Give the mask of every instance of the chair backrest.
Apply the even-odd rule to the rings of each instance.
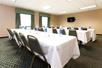
[[[7,28],[7,32],[8,31],[11,38],[12,40],[14,38],[14,34],[11,30]]]
[[[60,27],[57,27],[58,30]]]
[[[23,46],[27,47],[28,46],[28,42],[24,35],[21,33],[19,33],[19,35],[22,41],[23,45]]]
[[[60,29],[60,33],[64,35],[66,35],[65,30],[64,29]]]
[[[36,37],[29,35],[27,37],[28,39],[29,47],[34,54],[35,55],[36,55],[35,52],[39,54],[39,55],[43,57],[43,59],[47,64],[48,67],[46,68],[51,68],[49,63],[47,62],[46,57],[45,57],[43,52],[38,41]],[[36,66],[38,67],[36,68],[42,68],[40,67]],[[40,56],[39,58],[41,59]],[[40,61],[39,60],[39,62],[40,62]],[[34,63],[33,62],[33,64],[34,64]],[[45,65],[46,65],[46,64],[45,63]]]
[[[31,50],[32,51],[37,53],[43,56],[44,56],[44,54],[42,50],[38,41],[37,38],[31,35],[28,35],[27,37],[28,39],[29,47]]]
[[[78,37],[77,36],[77,34],[76,30],[69,30],[69,35],[74,36]]]
[[[40,27],[39,26],[38,31],[44,31],[42,27]]]
[[[16,41],[19,47],[21,47],[23,45],[22,42],[22,41],[19,35],[15,30],[14,33],[14,34],[16,38]]]
[[[80,29],[78,27],[74,27],[75,31],[76,30]]]
[[[56,27],[52,26],[51,28],[54,29]]]
[[[52,28],[52,32],[57,34],[57,30],[54,28]]]
[[[71,27],[67,27],[67,29],[71,29]]]
[[[87,30],[87,28],[83,27],[80,28],[83,30]]]
[[[38,30],[39,29],[35,27],[34,30]]]

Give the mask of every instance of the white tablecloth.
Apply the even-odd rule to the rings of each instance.
[[[92,39],[92,41],[95,41],[96,40],[96,36],[95,29],[88,29],[89,32],[90,30],[90,36]]]
[[[85,44],[89,42],[91,40],[90,35],[90,31],[82,30],[76,30],[77,34],[77,36],[78,40],[82,41],[83,44]],[[69,30],[66,29],[65,31],[68,36],[69,34]]]
[[[82,30],[80,29],[75,31],[77,31],[77,34],[78,40],[82,41],[84,45],[85,44],[88,43],[92,38],[92,41],[95,41],[96,40],[96,36],[95,29]],[[69,35],[69,31],[66,27],[65,29],[64,27],[66,35]],[[47,30],[49,30],[46,32],[53,33],[52,30],[52,28],[48,28]],[[60,34],[60,29],[57,29],[58,34]]]
[[[90,32],[85,30],[77,30],[77,36],[79,41],[80,39],[83,43],[84,44],[88,43],[91,39],[90,36]]]
[[[44,32],[37,31],[31,30],[22,30],[12,29],[13,32],[14,30],[19,33],[19,32],[24,34],[25,36],[30,35],[32,35],[38,38],[40,44],[44,52],[48,62],[50,63],[51,67],[52,68],[63,68],[66,63],[72,58],[76,59],[77,58],[80,56],[80,53],[76,37],[72,36],[63,35],[55,34]]]

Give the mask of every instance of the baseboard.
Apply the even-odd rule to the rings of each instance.
[[[8,36],[2,36],[4,37],[0,37],[1,38],[8,38]]]
[[[102,34],[95,34],[97,35],[101,35],[102,37]]]

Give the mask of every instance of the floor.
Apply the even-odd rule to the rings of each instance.
[[[7,38],[0,38],[0,68],[29,68],[30,62],[31,64],[32,57],[33,55],[28,51],[24,48],[20,48],[16,45],[14,41],[11,41]],[[97,36],[97,40],[94,42],[90,42],[84,46],[80,48],[80,50],[81,54],[79,58],[75,60],[71,59],[65,66],[64,68],[102,68],[102,36],[98,35]]]
[[[81,55],[78,59],[74,60],[72,59],[67,63],[69,64],[65,64],[67,65],[63,68],[102,68],[102,36],[98,35],[97,36],[97,40],[94,42],[90,42],[86,45],[85,46],[80,48]]]

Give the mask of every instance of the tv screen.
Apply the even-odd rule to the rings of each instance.
[[[75,17],[68,17],[67,20],[67,22],[75,22],[76,18],[75,20]]]

